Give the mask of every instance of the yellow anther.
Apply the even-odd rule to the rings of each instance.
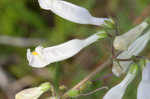
[[[32,52],[32,55],[40,55],[36,52]]]

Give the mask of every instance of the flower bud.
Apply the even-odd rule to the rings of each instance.
[[[90,24],[100,26],[98,25],[104,24],[105,19],[106,20],[110,20],[107,18],[101,18],[93,17],[89,12],[87,9],[80,7],[69,2],[62,0],[38,0],[39,4],[41,8],[46,10],[50,10],[57,15],[69,21],[81,24]]]
[[[45,98],[48,99],[61,99],[57,97],[47,97],[49,98]]]
[[[150,38],[150,29],[149,31],[140,37],[131,44],[128,49],[122,52],[117,58],[120,59],[128,59],[132,57],[133,56],[137,56],[140,52],[144,51],[143,50],[146,46]],[[118,61],[113,61],[113,66],[112,71],[116,76],[120,76],[121,74],[126,72],[129,66],[132,62],[133,61],[122,61],[116,62]]]
[[[76,89],[72,89],[68,91],[67,94],[69,97],[75,97],[79,95],[80,93],[80,91]]]
[[[127,50],[130,44],[134,42],[132,41],[134,41],[138,38],[136,37],[139,37],[146,28],[148,25],[147,21],[145,21],[143,22],[132,29],[128,31],[128,32],[116,37],[113,43],[115,49],[117,50],[124,51],[122,50]]]
[[[22,90],[21,92],[17,93],[15,99],[38,99],[43,93],[47,91],[51,88],[50,83],[44,83],[42,84],[38,87],[31,88]]]
[[[125,92],[128,85],[132,82],[136,75],[136,73],[138,69],[138,68],[137,64],[132,64],[130,68],[128,73],[122,82],[119,84],[110,89],[103,98],[104,99],[122,99],[123,96]]]

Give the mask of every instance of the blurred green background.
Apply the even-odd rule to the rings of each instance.
[[[67,60],[49,65],[48,67],[40,69],[33,68],[29,66],[26,57],[26,49],[37,47],[35,46],[26,47],[18,46],[14,46],[10,44],[5,44],[0,42],[0,80],[0,99],[14,99],[15,93],[25,88],[36,86],[45,81],[50,81],[53,83],[57,90],[60,85],[65,85],[69,89],[71,88],[80,81],[100,64],[104,63],[110,54],[110,39],[99,41],[84,49],[80,53],[73,57]],[[85,38],[93,34],[97,31],[101,29],[101,27],[99,27],[88,25],[83,25],[70,22],[59,17],[55,15],[50,11],[41,10],[39,6],[37,0],[0,0],[0,36],[4,36],[26,38],[36,38],[44,40],[46,42],[38,43],[38,45],[42,45],[46,47],[62,43],[66,41],[70,40],[74,38]],[[93,16],[102,17],[106,17],[110,16],[118,19],[118,23],[120,27],[120,33],[124,33],[134,26],[135,19],[140,16],[144,9],[150,6],[150,0],[65,0],[86,8],[91,12]],[[110,76],[106,78],[107,75],[111,75],[111,68],[107,68],[102,72],[96,75],[92,84],[85,91],[85,93],[89,92],[93,90],[102,86],[107,86],[110,88],[120,82],[122,78],[118,78],[114,76]],[[129,86],[123,99],[136,99],[136,88],[141,77],[140,72],[133,83]],[[103,95],[107,92],[107,90],[103,90],[89,96],[80,97],[79,99],[102,99]],[[149,56],[149,52],[150,48],[148,47],[142,54]],[[45,93],[40,99],[46,99],[49,95],[49,93]]]

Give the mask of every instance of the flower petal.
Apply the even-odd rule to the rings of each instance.
[[[82,7],[80,7],[71,3],[61,0],[38,0],[39,2],[40,7],[46,10],[50,10],[57,15],[69,21],[81,24],[89,24],[98,25],[98,26],[102,24],[104,24],[105,19],[106,20],[110,20],[107,18],[100,18],[94,17],[90,14],[88,10]]]
[[[148,97],[150,97],[149,91],[150,89],[150,63],[149,61],[146,65],[146,66],[143,71],[142,74],[142,79],[138,87],[137,92],[137,99],[148,99]]]
[[[128,85],[132,82],[136,75],[137,69],[138,66],[136,64],[132,64],[130,69],[128,73],[122,82],[110,89],[103,98],[104,99],[122,99],[123,96],[125,92]]]
[[[104,32],[101,32],[97,33],[91,36],[84,40],[74,39],[59,45],[54,46],[46,48],[44,48],[40,46],[39,46],[35,49],[34,53],[36,52],[36,54],[31,53],[29,50],[27,53],[27,58],[29,62],[29,66],[30,64],[33,68],[34,67],[40,68],[45,66],[51,63],[61,61],[69,58],[77,54],[80,50],[89,45],[93,43],[99,39],[104,37],[101,37],[101,35],[98,35]]]
[[[132,42],[133,44],[133,40],[134,42],[138,36],[139,37],[143,32],[146,28],[147,26],[148,28],[148,23],[145,21],[143,22],[132,29],[128,31],[129,32],[122,34],[124,35],[117,36],[114,41],[114,47],[115,49],[123,51],[124,50],[128,49],[129,46]]]
[[[142,50],[143,52],[143,50],[147,44],[150,38],[150,31],[149,31],[143,35],[136,40],[129,46],[128,50],[125,51],[120,54],[117,58],[120,59],[127,59],[132,57],[133,56],[137,56]],[[116,76],[120,76],[121,74],[126,72],[129,66],[132,62],[133,61],[120,61],[119,63],[115,61],[113,61],[113,66],[112,71]]]

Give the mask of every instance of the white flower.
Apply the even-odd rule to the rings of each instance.
[[[144,69],[142,73],[142,79],[138,87],[137,92],[137,99],[149,99],[150,97],[150,92],[149,94],[150,88],[150,63],[149,61],[146,65],[146,67]]]
[[[91,36],[84,40],[74,39],[59,45],[46,48],[41,47],[43,46],[37,46],[39,47],[35,48],[35,51],[31,52],[29,48],[27,51],[27,58],[30,66],[35,67],[39,68],[44,67],[49,64],[55,62],[61,61],[69,58],[77,54],[80,50],[94,42],[101,38],[103,38],[107,35],[103,32],[99,32],[101,33],[97,33]]]
[[[136,75],[137,70],[138,68],[136,64],[132,64],[130,69],[128,73],[122,82],[110,89],[103,98],[104,99],[122,99],[123,96],[125,92],[128,85],[132,82]]]
[[[38,0],[40,7],[46,10],[50,10],[57,15],[63,18],[72,22],[78,23],[81,24],[89,24],[98,25],[98,26],[105,23],[104,22],[104,21],[109,19],[105,18],[100,18],[94,17],[89,13],[87,9],[83,8],[68,2],[61,0]]]
[[[42,94],[50,89],[50,84],[48,83],[43,83],[43,84],[38,87],[37,87],[26,89],[16,94],[16,95],[15,99],[38,99]]]
[[[128,33],[125,33],[122,35],[116,37],[113,43],[115,49],[120,50],[122,51],[127,49],[131,43],[137,39],[137,37],[139,37],[146,28],[148,25],[149,24],[145,21],[143,22],[132,29],[127,32]]]
[[[120,59],[127,59],[133,57],[131,56],[136,56],[141,52],[142,52],[145,47],[147,44],[150,38],[150,29],[149,31],[140,37],[131,44],[128,49],[122,52],[117,58]],[[133,61],[120,61],[119,63],[115,61],[113,61],[113,66],[112,71],[116,76],[120,76],[121,74],[126,72],[129,66],[132,62]]]

